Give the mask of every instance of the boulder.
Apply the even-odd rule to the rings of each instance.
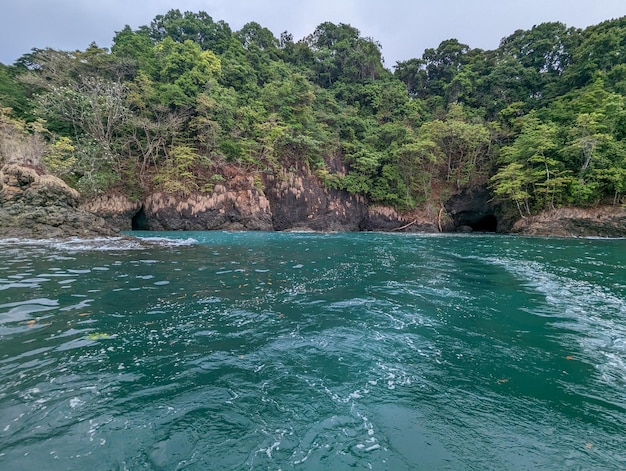
[[[574,237],[626,237],[626,210],[619,206],[603,206],[595,208],[575,208],[571,207],[542,212],[535,216],[523,218],[516,222],[511,230],[512,233],[528,235]]]
[[[38,167],[13,164],[6,164],[0,170],[0,238],[35,238],[112,236],[118,233],[101,218],[78,208],[79,193],[58,178],[48,174]]]

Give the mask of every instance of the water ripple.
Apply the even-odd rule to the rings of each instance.
[[[150,243],[117,239],[58,241],[1,241],[0,268],[0,469],[17,469],[199,469],[623,469],[626,463],[622,434],[626,424],[626,284],[623,275],[625,241],[575,241],[473,236],[435,236],[371,234],[216,233],[154,234]]]

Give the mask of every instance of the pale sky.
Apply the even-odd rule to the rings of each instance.
[[[567,25],[581,28],[626,15],[626,0],[3,0],[0,9],[0,62],[10,64],[33,48],[51,47],[62,50],[84,50],[92,41],[103,47],[110,47],[114,34],[128,24],[134,29],[142,25],[148,25],[155,16],[173,9],[196,12],[205,10],[215,21],[225,20],[235,32],[248,22],[254,21],[270,29],[277,38],[284,31],[291,32],[296,41],[311,33],[321,22],[347,23],[359,29],[363,35],[371,37],[382,43],[386,67],[392,68],[397,61],[421,56],[425,48],[435,48],[445,39],[455,38],[473,48],[496,49],[501,39],[519,29],[530,29],[534,25],[550,21],[560,21]]]

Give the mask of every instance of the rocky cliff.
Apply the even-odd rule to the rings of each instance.
[[[403,214],[390,207],[370,205],[361,197],[344,191],[327,188],[305,165],[275,174],[249,175],[233,168],[227,170],[224,181],[216,185],[211,193],[195,193],[185,197],[158,192],[147,195],[142,201],[133,202],[119,195],[106,195],[86,203],[81,207],[102,217],[121,230],[139,229],[156,230],[277,230],[427,232],[492,232],[534,235],[626,237],[626,214],[622,208],[613,206],[594,209],[561,209],[516,221],[515,213],[496,203],[486,186],[463,190],[450,198],[440,210],[418,211]]]
[[[358,231],[367,211],[366,205],[363,198],[344,191],[326,188],[304,165],[289,172],[284,170],[275,175],[266,175],[265,180],[265,186],[272,214],[272,225],[275,230],[288,230],[292,229],[301,230],[330,231]]]
[[[6,164],[0,170],[0,237],[5,238],[15,237],[26,238],[113,235],[117,232],[100,217],[78,208],[79,194],[58,178],[45,173],[36,167],[13,164]]]
[[[465,189],[454,195],[445,203],[445,211],[447,218],[443,227],[444,231],[449,232],[507,232],[510,228],[514,221],[508,219],[499,204],[493,203],[493,196],[486,186],[478,186],[471,188]]]
[[[400,214],[393,207],[375,205],[368,207],[366,217],[362,224],[361,229],[369,231],[408,232],[414,232],[433,233],[440,232],[439,224],[437,215],[432,215],[427,212],[415,211],[408,213]]]
[[[135,229],[164,230],[272,230],[271,215],[268,201],[264,194],[247,181],[239,183],[238,188],[228,188],[224,185],[217,185],[211,195],[196,193],[187,197],[183,197],[162,193],[155,193],[148,196],[133,223]]]
[[[626,209],[614,206],[591,209],[564,208],[515,221],[492,202],[489,192],[484,187],[465,190],[452,197],[440,211],[399,214],[393,207],[369,206],[362,197],[326,187],[305,166],[276,174],[247,174],[231,168],[222,183],[217,183],[211,193],[194,193],[184,196],[155,192],[135,201],[114,192],[79,204],[79,194],[60,180],[33,166],[8,164],[0,169],[0,237],[53,237],[114,235],[124,230],[282,230],[348,231],[457,232],[483,231],[552,236],[573,236],[626,237]]]
[[[188,195],[170,194],[158,191],[150,193],[140,200],[135,201],[116,193],[106,194],[84,201],[80,208],[103,217],[112,225],[121,230],[152,230],[156,231],[181,230],[272,230],[271,212],[269,202],[253,175],[246,175],[231,168],[225,168],[226,177],[224,181],[215,185],[212,192],[208,193],[195,192]]]
[[[438,230],[436,222],[428,220],[426,215],[399,215],[393,208],[377,207],[369,208],[362,197],[340,190],[327,188],[306,166],[302,165],[289,171],[284,170],[274,174],[246,174],[233,168],[226,168],[223,182],[216,184],[211,193],[194,193],[184,196],[159,192],[149,194],[140,201],[134,202],[115,194],[104,195],[86,202],[80,207],[102,217],[120,230],[138,229],[144,230],[296,230],[331,231],[390,230],[424,231],[431,232]]]
[[[626,237],[626,210],[619,206],[600,206],[602,207],[585,209],[581,208],[561,208],[551,211],[547,211],[535,216],[524,218],[516,222],[510,232],[519,234],[545,236],[580,237]]]

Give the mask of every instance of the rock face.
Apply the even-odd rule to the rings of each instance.
[[[410,232],[418,232],[433,233],[440,232],[436,218],[430,217],[426,214],[421,214],[417,212],[410,214],[399,214],[394,208],[385,206],[372,206],[368,208],[366,219],[363,221],[361,229],[369,231]]]
[[[133,219],[140,211],[142,207],[142,203],[138,201],[132,201],[124,195],[118,194],[106,194],[97,198],[84,202],[80,205],[80,209],[100,216],[112,226],[120,230],[129,231],[132,229],[132,223]]]
[[[401,214],[391,207],[369,206],[363,198],[343,191],[326,188],[321,181],[304,166],[274,175],[245,174],[235,168],[227,169],[225,181],[215,185],[212,193],[195,193],[184,197],[157,192],[149,195],[141,201],[133,201],[120,194],[103,195],[79,205],[79,194],[59,179],[33,166],[6,164],[0,170],[0,237],[30,238],[112,236],[123,230],[296,230],[337,231],[470,232],[474,231],[507,232],[530,235],[576,237],[592,236],[603,237],[626,237],[626,209],[618,206],[607,206],[591,209],[563,208],[515,221],[492,202],[491,195],[485,187],[465,190],[449,199],[442,211],[435,215],[417,212]]]
[[[227,168],[225,181],[215,186],[212,192],[207,194],[195,193],[185,197],[158,192],[149,195],[141,202],[132,202],[120,195],[106,195],[84,203],[82,208],[101,216],[121,230],[260,230],[278,230],[347,231],[395,229],[407,225],[413,230],[428,226],[429,231],[437,226],[414,224],[413,219],[398,215],[393,209],[368,208],[363,198],[343,191],[326,188],[304,165],[289,172],[284,171],[275,175],[256,176],[243,173]]]
[[[104,195],[86,202],[80,207],[102,217],[120,230],[254,230],[371,231],[438,232],[437,218],[430,217],[426,214],[398,214],[394,208],[379,206],[369,207],[363,197],[339,190],[327,188],[305,165],[275,174],[253,175],[243,173],[233,168],[225,168],[225,180],[214,187],[212,193],[194,193],[186,197],[159,192],[147,195],[141,202],[134,202],[123,196],[114,194]]]
[[[544,212],[536,216],[524,218],[516,222],[510,232],[528,235],[574,237],[626,237],[626,210],[620,207],[612,206],[604,206],[590,209],[574,208],[560,208],[556,210]]]
[[[195,193],[187,197],[180,197],[163,193],[157,193],[150,195],[145,199],[142,211],[135,220],[134,229],[167,230],[272,230],[271,215],[269,202],[260,187],[260,180],[252,175],[239,173],[236,169],[226,168],[226,180],[216,185],[210,194]]]
[[[281,231],[293,229],[298,230],[331,231],[359,231],[367,213],[366,205],[363,198],[343,191],[325,188],[318,179],[304,166],[293,172],[282,172],[275,176],[271,175],[266,176],[266,190],[271,209],[273,229]]]
[[[79,194],[59,179],[33,167],[13,164],[6,164],[0,170],[0,237],[39,238],[79,236],[115,235],[116,231],[101,218],[78,208]]]

